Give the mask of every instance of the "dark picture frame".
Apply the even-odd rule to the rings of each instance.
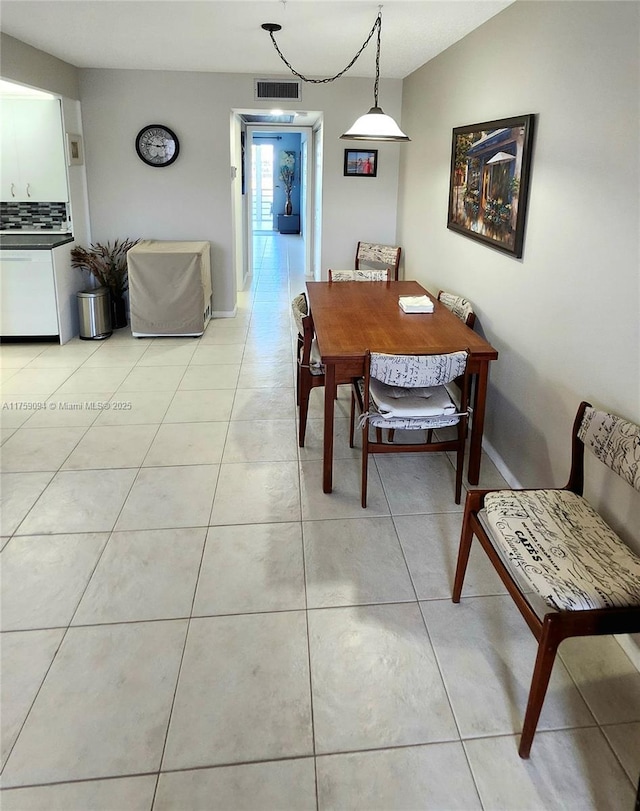
[[[344,149],[344,176],[357,177],[376,177],[378,165],[378,150],[348,149]]]
[[[457,128],[453,129],[447,228],[457,232],[518,258],[522,258],[526,213],[529,191],[535,114],[527,114]]]

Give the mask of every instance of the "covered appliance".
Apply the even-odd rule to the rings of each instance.
[[[144,240],[136,245],[127,252],[131,330],[134,337],[182,336],[201,336],[211,315],[212,284],[211,279],[210,242]]]

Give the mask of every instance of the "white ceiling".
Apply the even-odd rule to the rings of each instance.
[[[361,46],[374,23],[379,5],[368,0],[343,1],[321,0],[151,0],[2,0],[1,31],[78,67],[249,73],[261,78],[288,72],[273,48],[268,34],[259,27],[265,22],[277,22],[284,27],[276,36],[280,49],[296,70],[311,77],[329,76],[343,69]],[[382,78],[403,78],[509,5],[514,0],[384,0],[380,70]],[[375,37],[347,75],[371,77],[375,75]]]

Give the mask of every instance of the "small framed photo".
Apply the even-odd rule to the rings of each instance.
[[[344,149],[344,176],[370,177],[377,177],[378,150],[358,150]]]
[[[81,165],[84,161],[83,155],[82,136],[78,134],[66,133],[68,165]]]

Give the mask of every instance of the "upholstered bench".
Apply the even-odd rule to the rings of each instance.
[[[459,602],[473,535],[477,537],[539,643],[519,751],[520,757],[528,757],[554,662],[557,648],[563,639],[573,636],[640,632],[640,557],[627,546],[583,497],[584,447],[588,448],[597,458],[640,492],[640,427],[582,402],[578,410],[573,429],[571,474],[567,486],[563,489],[470,491],[467,498],[452,601]]]

